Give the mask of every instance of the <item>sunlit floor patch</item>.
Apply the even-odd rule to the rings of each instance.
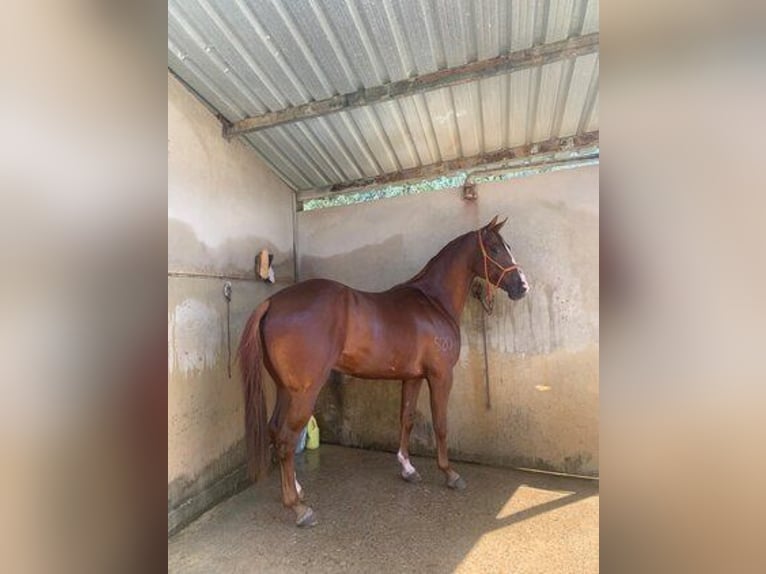
[[[521,485],[497,515],[497,528],[482,535],[455,568],[455,572],[463,574],[485,572],[542,573],[556,572],[579,573],[593,573],[599,570],[598,557],[599,540],[598,521],[598,496],[584,496],[571,492],[542,490]]]
[[[498,520],[505,518],[517,513],[572,495],[572,492],[546,490],[534,488],[525,485],[521,485],[506,503],[496,516]]]

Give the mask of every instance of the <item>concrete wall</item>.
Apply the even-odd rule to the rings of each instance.
[[[222,291],[224,280],[206,277],[175,277],[172,272],[253,276],[253,257],[264,246],[274,253],[277,286],[243,280],[232,280],[231,329],[232,353],[236,350],[240,332],[249,313],[263,299],[293,280],[293,222],[292,191],[265,166],[250,147],[238,141],[226,142],[221,136],[221,125],[175,78],[168,77],[168,342],[168,492],[169,530],[174,530],[240,485],[244,477],[243,418],[239,372],[233,364],[231,380],[227,377],[226,304]]]
[[[481,309],[478,302],[470,298],[462,318],[462,347],[449,406],[449,449],[455,459],[594,475],[598,473],[599,231],[598,167],[592,166],[478,186],[479,200],[474,202],[463,201],[457,189],[298,214],[299,278],[329,277],[363,290],[382,290],[411,277],[450,239],[487,223],[495,214],[511,217],[502,232],[529,279],[531,290],[525,299],[515,303],[499,292],[494,314],[486,319],[492,409],[486,411]],[[323,439],[343,444],[394,450],[398,447],[400,384],[380,381],[362,381],[344,377],[330,382],[322,392],[317,409]],[[433,448],[428,392],[424,385],[419,401],[412,440],[414,452],[431,453]]]

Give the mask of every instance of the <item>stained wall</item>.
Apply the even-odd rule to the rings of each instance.
[[[241,330],[248,316],[261,300],[293,281],[293,192],[264,165],[252,148],[237,140],[228,142],[221,137],[221,125],[212,114],[173,77],[168,77],[168,508],[169,530],[174,530],[236,488],[244,480],[243,413],[238,369],[232,364],[232,378],[228,377],[227,309],[222,289],[225,279],[213,277],[220,274],[234,278],[230,314],[231,350],[234,354]],[[253,258],[263,247],[275,254],[276,286],[253,282]]]

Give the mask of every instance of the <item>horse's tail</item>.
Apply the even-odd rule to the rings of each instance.
[[[260,324],[270,305],[268,298],[256,308],[249,318],[243,331],[238,350],[238,358],[242,375],[245,416],[245,436],[247,451],[248,474],[251,479],[256,481],[268,472],[269,464],[269,439],[267,425],[267,411],[263,389],[262,359],[263,354]]]

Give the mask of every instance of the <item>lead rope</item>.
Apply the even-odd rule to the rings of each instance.
[[[226,281],[223,287],[223,293],[226,300],[227,314],[227,320],[226,324],[227,328],[227,368],[228,378],[231,379],[231,348],[230,325],[230,306],[232,291],[232,286],[230,282]]]
[[[494,306],[494,298],[491,294],[487,292],[485,297],[480,291],[477,296],[477,298],[480,302],[484,310],[487,315],[492,315]]]
[[[489,375],[488,354],[486,324],[486,317],[483,312],[481,315],[482,324],[483,344],[484,358],[485,392],[486,401],[485,404],[486,410],[490,410],[491,408],[490,386]]]
[[[481,325],[483,344],[484,374],[485,400],[485,409],[490,411],[491,407],[490,386],[489,375],[488,352],[486,325],[486,319],[485,315],[491,314],[491,309],[486,313],[481,313]],[[488,310],[484,300],[482,285],[476,281],[472,289],[472,295],[480,301],[485,310]]]

